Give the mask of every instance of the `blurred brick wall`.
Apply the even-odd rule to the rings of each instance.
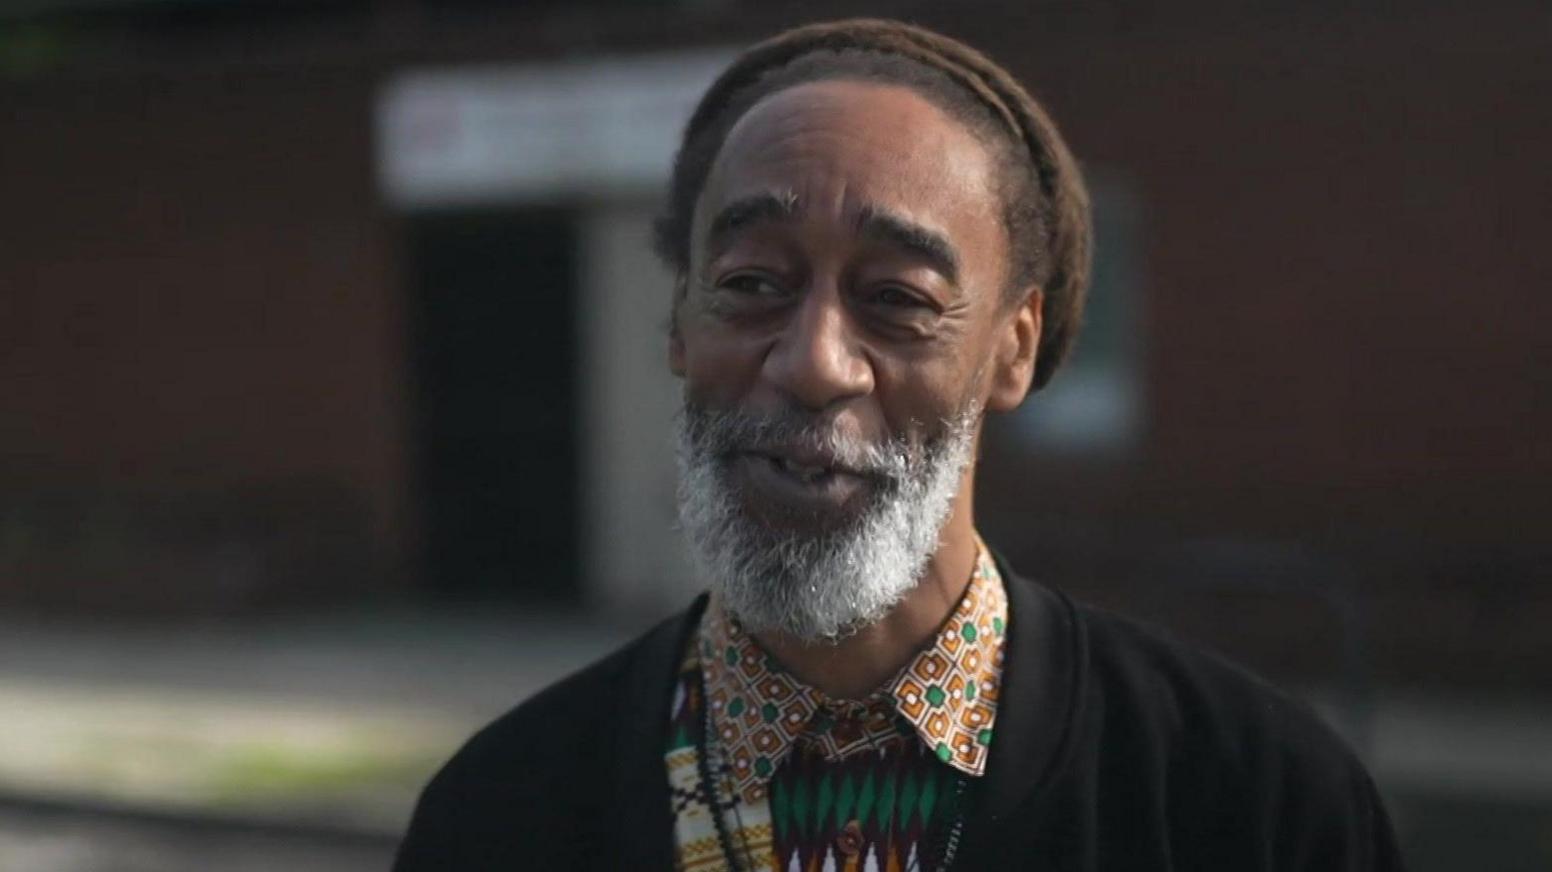
[[[1143,212],[1146,433],[1136,453],[1118,459],[1049,457],[1002,439],[991,451],[1001,474],[987,477],[982,503],[1009,548],[1089,596],[1146,608],[1276,669],[1301,649],[1307,666],[1329,655],[1331,623],[1317,600],[1321,583],[1337,578],[1365,608],[1379,672],[1408,679],[1451,678],[1534,687],[1552,664],[1552,596],[1543,583],[1552,573],[1552,466],[1548,323],[1552,323],[1552,175],[1543,167],[1552,134],[1552,79],[1542,32],[1512,10],[1477,9],[1468,14],[1290,16],[1259,22],[1158,23],[1089,44],[1001,50],[1050,101],[1080,156],[1091,165],[1122,168],[1140,188]],[[1167,543],[1202,539],[1264,542],[1262,569],[1241,565],[1241,589],[1192,590]],[[1258,589],[1257,572],[1276,574],[1277,555],[1288,549],[1320,556],[1304,591]],[[1255,605],[1225,608],[1225,595]]]
[[[404,501],[401,327],[387,236],[370,175],[370,86],[365,75],[249,71],[114,77],[0,84],[0,286],[0,567],[0,599],[132,608],[219,609],[382,582],[397,563]]]
[[[336,542],[340,553],[396,553],[405,524],[404,378],[394,240],[372,196],[368,70],[407,64],[500,63],[747,41],[806,18],[892,10],[974,42],[1014,68],[1049,104],[1085,163],[1123,173],[1141,196],[1145,434],[1133,453],[1058,457],[994,432],[980,494],[986,532],[1021,563],[1092,598],[1150,609],[1183,626],[1216,615],[1225,646],[1275,665],[1330,622],[1309,596],[1211,590],[1183,596],[1163,577],[1191,575],[1190,562],[1159,555],[1183,540],[1261,541],[1268,566],[1292,548],[1366,598],[1380,667],[1401,675],[1529,676],[1552,663],[1547,522],[1552,513],[1546,324],[1552,314],[1552,176],[1542,166],[1552,143],[1552,68],[1545,63],[1544,14],[1530,3],[1491,4],[1465,12],[1427,3],[1404,15],[1291,6],[1262,14],[1188,3],[1168,16],[1131,4],[988,3],[971,16],[940,3],[745,4],[687,10],[515,11],[441,22],[386,17],[365,41],[319,31],[290,49],[233,33],[181,45],[197,75],[152,58],[137,75],[0,85],[0,188],[3,192],[0,475],[12,492],[131,493],[105,500],[102,518],[160,494],[182,494],[191,518],[220,503],[237,539]],[[331,566],[331,559],[274,558],[286,565]],[[273,535],[287,523],[316,535]],[[316,572],[325,588],[345,574]],[[1318,660],[1331,646],[1301,646]]]

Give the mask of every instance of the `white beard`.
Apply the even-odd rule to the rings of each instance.
[[[938,544],[964,471],[972,459],[978,408],[971,406],[920,447],[895,438],[881,446],[850,438],[799,413],[769,419],[727,411],[702,411],[686,403],[677,419],[678,515],[702,580],[720,591],[721,605],[751,632],[781,632],[806,642],[833,642],[883,618],[920,580]],[[856,518],[833,529],[811,534],[775,529],[747,515],[728,476],[729,453],[779,436],[829,451],[849,467],[874,473],[882,483]]]

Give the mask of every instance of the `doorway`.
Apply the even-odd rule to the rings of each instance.
[[[578,543],[578,419],[576,379],[577,220],[565,209],[508,209],[417,214],[407,218],[413,362],[416,377],[417,493],[424,536],[420,577],[429,593],[442,599],[579,602]]]

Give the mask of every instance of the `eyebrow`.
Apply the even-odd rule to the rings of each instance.
[[[955,248],[942,234],[880,208],[870,206],[863,209],[858,220],[858,227],[862,235],[884,241],[906,250],[924,260],[951,283],[957,284],[960,264]]]
[[[722,247],[728,237],[755,224],[773,221],[789,221],[798,216],[800,210],[796,195],[790,192],[766,191],[742,197],[729,203],[718,212],[711,222],[707,235],[708,247],[714,250]]]
[[[905,250],[924,260],[951,283],[958,284],[960,260],[954,247],[943,234],[923,226],[879,206],[865,206],[860,211],[856,225],[860,235],[888,243]],[[790,221],[800,216],[803,207],[797,196],[791,191],[765,191],[741,197],[727,204],[714,216],[707,233],[708,248],[713,251],[721,250],[731,235],[760,223]]]

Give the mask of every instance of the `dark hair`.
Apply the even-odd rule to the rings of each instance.
[[[1090,272],[1091,233],[1087,193],[1079,169],[1049,116],[1010,74],[975,49],[937,33],[896,21],[858,19],[798,27],[755,45],[738,57],[708,89],[688,122],[674,166],[666,210],[656,224],[658,254],[681,274],[688,271],[690,231],[695,203],[730,128],[758,101],[785,88],[811,81],[842,79],[885,82],[911,88],[995,145],[1003,199],[1003,216],[1010,242],[1009,293],[1016,293],[1033,283],[1043,289],[1042,330],[1032,386],[1043,388],[1072,345],[1080,323]]]

